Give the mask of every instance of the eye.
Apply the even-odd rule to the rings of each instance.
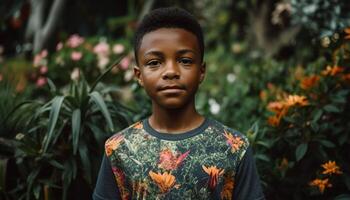
[[[147,62],[146,65],[147,66],[152,67],[156,67],[160,65],[162,63],[160,61],[156,60],[151,60]]]
[[[180,63],[184,65],[189,65],[193,64],[193,60],[190,58],[181,58],[179,59],[179,63]]]

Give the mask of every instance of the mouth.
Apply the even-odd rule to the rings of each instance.
[[[179,85],[168,85],[160,87],[159,91],[160,89],[160,91],[169,90],[184,90],[184,87]]]

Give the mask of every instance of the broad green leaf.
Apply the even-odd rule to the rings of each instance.
[[[261,160],[268,162],[270,162],[270,159],[267,155],[263,154],[257,154],[256,153],[255,158]]]
[[[83,165],[83,169],[85,173],[85,177],[86,177],[88,183],[91,184],[92,184],[91,169],[91,164],[90,162],[88,149],[85,143],[86,142],[81,142],[81,145],[79,147],[79,152],[81,161]]]
[[[319,142],[324,146],[328,148],[334,148],[336,145],[333,143],[327,140],[320,140]]]
[[[93,124],[89,123],[87,123],[87,125],[90,129],[93,134],[95,139],[99,145],[99,146],[103,147],[103,145],[105,138],[105,133],[97,126]]]
[[[299,145],[298,144],[298,148],[297,146],[295,153],[297,162],[298,161],[300,161],[304,156],[307,151],[308,145],[307,143],[303,143]]]
[[[59,114],[64,98],[64,96],[56,96],[53,100],[50,113],[48,127],[48,131],[46,140],[44,142],[44,151],[42,152],[46,152],[49,145],[52,139],[55,127],[58,120]]]
[[[319,128],[319,126],[317,122],[313,121],[312,121],[310,125],[311,125],[311,127],[314,132],[318,132]]]
[[[95,103],[99,109],[101,111],[107,122],[107,124],[109,128],[113,133],[114,129],[114,126],[112,120],[112,119],[105,103],[102,97],[98,92],[95,91],[90,94],[90,95],[92,99]]]
[[[313,122],[317,122],[319,120],[323,113],[323,110],[322,109],[318,109],[314,115],[313,116],[312,122],[313,120]]]
[[[342,111],[341,110],[335,106],[331,104],[324,106],[324,108],[323,109],[328,112],[338,113]]]
[[[77,151],[78,147],[80,134],[81,120],[81,113],[80,109],[76,109],[73,111],[72,118],[72,134],[73,150],[73,154],[75,155]]]

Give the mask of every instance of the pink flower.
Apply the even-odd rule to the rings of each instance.
[[[121,44],[115,44],[113,47],[113,53],[118,54],[122,53],[124,50],[125,49],[123,45]]]
[[[40,73],[42,74],[46,74],[48,71],[48,67],[47,66],[44,66],[40,67]]]
[[[56,47],[56,51],[58,51],[62,49],[63,47],[63,43],[61,42],[59,42]]]
[[[182,154],[178,152],[174,154],[169,148],[165,149],[160,152],[160,156],[158,164],[158,167],[167,170],[173,170],[179,167],[183,161],[188,155],[190,152],[191,151],[186,151],[186,152]]]
[[[99,43],[94,47],[93,52],[97,54],[98,55],[107,56],[109,53],[109,45],[105,42],[101,42]]]
[[[40,76],[37,80],[36,82],[36,86],[38,87],[42,87],[43,86],[47,83],[47,79],[44,77]]]
[[[78,35],[79,34],[74,34],[72,35],[71,35],[67,42],[67,45],[71,48],[75,48],[82,44],[84,42],[84,38]]]
[[[0,81],[4,80],[3,79],[3,75],[1,73],[0,75]]]
[[[71,59],[74,61],[79,61],[82,57],[82,53],[78,51],[73,51],[71,54]]]
[[[120,62],[120,68],[123,70],[127,70],[130,64],[130,58],[128,57],[124,57]]]
[[[39,67],[41,65],[46,65],[47,60],[45,58],[47,57],[48,53],[48,51],[46,50],[44,50],[34,56],[34,58],[33,63],[34,67]]]
[[[74,68],[70,76],[71,78],[71,80],[78,80],[80,76],[80,69],[78,68]]]

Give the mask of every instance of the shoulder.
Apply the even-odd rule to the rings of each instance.
[[[107,157],[109,157],[113,152],[113,151],[117,150],[119,146],[123,143],[125,138],[129,136],[131,134],[143,129],[143,126],[142,121],[139,121],[122,130],[114,134],[106,140],[105,145],[105,152]]]
[[[246,135],[235,129],[223,124],[220,122],[213,119],[211,119],[211,126],[217,133],[221,134],[224,139],[225,139],[227,144],[231,147],[231,152],[235,154],[238,154],[240,159],[244,156],[250,144],[248,139]]]

